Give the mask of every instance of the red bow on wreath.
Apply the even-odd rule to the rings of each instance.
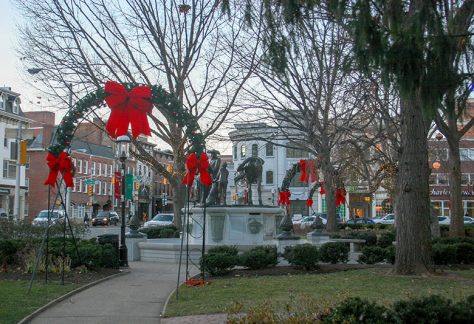
[[[192,185],[197,172],[199,169],[200,178],[200,182],[209,187],[212,183],[212,179],[209,173],[209,163],[207,154],[201,153],[199,161],[195,153],[191,153],[186,160],[186,168],[187,170],[182,182],[182,184],[186,184],[190,186]]]
[[[278,204],[281,205],[290,205],[290,201],[291,193],[288,191],[280,191],[279,194],[279,199]]]
[[[320,195],[324,195],[325,193],[324,183],[322,181],[320,184]]]
[[[336,201],[336,207],[337,207],[341,204],[345,204],[346,200],[346,191],[343,187],[343,189],[336,189],[335,195]]]
[[[140,134],[151,136],[151,131],[148,122],[147,113],[152,111],[151,94],[151,88],[148,86],[140,86],[133,88],[129,93],[124,86],[115,82],[109,81],[105,83],[104,92],[107,95],[105,101],[112,111],[107,123],[106,129],[111,137],[115,138],[119,136],[127,134],[129,124],[131,124],[132,136],[135,138]]]
[[[318,180],[317,171],[317,163],[314,162],[316,161],[310,160],[300,160],[300,166],[301,172],[300,181],[303,183],[308,183],[311,179],[311,183]]]
[[[313,205],[313,200],[312,198],[308,198],[306,202],[307,207],[312,207]]]
[[[46,159],[50,170],[48,177],[44,184],[49,186],[55,187],[57,176],[59,172],[62,174],[65,183],[67,187],[74,187],[73,177],[72,175],[73,167],[71,158],[65,152],[61,152],[57,157],[49,152]]]

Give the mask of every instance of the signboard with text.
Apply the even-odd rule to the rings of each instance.
[[[125,199],[127,199],[132,200],[133,196],[134,180],[134,179],[132,174],[126,174],[125,183]]]

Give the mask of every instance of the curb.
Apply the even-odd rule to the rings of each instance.
[[[49,308],[70,297],[82,291],[100,283],[130,273],[130,270],[125,271],[121,272],[108,276],[87,284],[69,292],[53,300],[48,303],[37,309],[32,313],[28,315],[18,322],[17,324],[23,324],[28,323],[34,318]]]
[[[178,288],[174,288],[169,294],[164,304],[162,311],[160,313],[160,318],[164,318],[163,315],[164,317],[167,307],[172,295],[174,294],[177,289]],[[182,285],[181,283],[180,287]]]

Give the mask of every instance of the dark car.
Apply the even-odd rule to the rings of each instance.
[[[354,218],[346,221],[346,224],[365,224],[363,225],[371,224],[375,224],[373,220],[372,219],[364,218]]]
[[[109,211],[102,211],[98,213],[96,217],[92,219],[92,226],[103,225],[107,225],[111,224],[111,216]]]

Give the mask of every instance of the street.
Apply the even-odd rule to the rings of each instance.
[[[119,225],[117,226],[89,226],[89,230],[85,237],[85,239],[89,239],[95,237],[99,235],[108,234],[115,234],[120,235],[120,227]],[[130,228],[126,227],[126,232],[128,232]]]

